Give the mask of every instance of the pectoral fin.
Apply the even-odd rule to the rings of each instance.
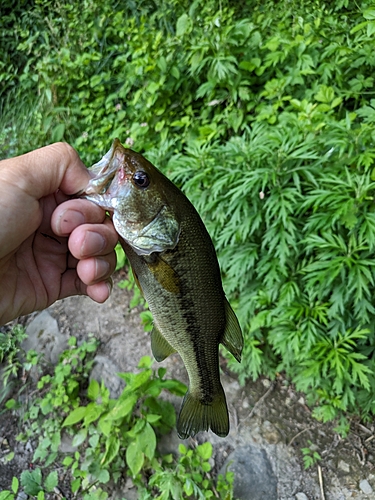
[[[165,339],[154,324],[151,334],[151,348],[154,356],[157,361],[162,361],[171,354],[177,351],[165,340]]]
[[[144,296],[142,288],[139,281],[138,276],[132,267],[133,276],[136,284],[140,291],[142,295],[143,296]]]
[[[145,256],[145,259],[149,268],[154,275],[157,280],[164,289],[169,292],[176,294],[180,293],[180,280],[178,275],[174,269],[159,255],[155,253],[150,256],[151,258]]]
[[[243,338],[241,329],[238,320],[229,303],[226,298],[225,301],[226,326],[223,337],[221,342],[224,346],[235,358],[239,362],[241,362],[241,356],[243,345]]]

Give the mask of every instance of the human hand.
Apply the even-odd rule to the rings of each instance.
[[[105,211],[91,202],[81,199],[68,199],[71,195],[85,188],[90,178],[89,171],[85,168],[74,149],[64,143],[56,143],[21,156],[0,162],[0,325],[15,318],[47,307],[57,300],[73,295],[87,295],[97,302],[105,302],[111,291],[110,276],[115,269],[116,259],[114,250],[118,237],[110,219],[106,218]]]

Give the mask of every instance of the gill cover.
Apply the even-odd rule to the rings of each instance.
[[[112,212],[114,226],[119,234],[133,249],[139,255],[149,255],[155,252],[161,252],[175,248],[179,240],[180,226],[174,214],[163,195],[162,183],[164,178],[145,158],[133,151],[123,147],[119,140],[115,139],[110,149],[99,162],[93,165],[89,170],[95,175],[89,182],[83,194],[85,198]],[[148,179],[140,185],[139,178]]]

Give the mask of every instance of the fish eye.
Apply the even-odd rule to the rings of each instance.
[[[150,183],[150,180],[148,176],[145,172],[140,170],[141,171],[136,171],[133,176],[133,181],[136,186],[143,189],[148,187]]]

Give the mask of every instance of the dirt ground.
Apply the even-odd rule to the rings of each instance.
[[[215,451],[215,469],[219,469],[233,450],[249,443],[266,451],[278,482],[278,500],[316,500],[375,499],[375,425],[352,419],[350,435],[344,439],[333,431],[334,424],[323,424],[314,420],[302,394],[296,393],[281,375],[273,382],[263,378],[241,387],[233,374],[228,371],[225,358],[221,358],[222,380],[227,397],[231,421],[231,432],[227,438],[222,439],[210,433],[199,436],[200,441],[208,439],[213,443]],[[57,320],[60,333],[67,338],[72,335],[81,339],[93,334],[102,340],[99,355],[113,365],[114,372],[134,371],[142,355],[151,355],[149,335],[144,332],[139,317],[140,308],[129,309],[131,293],[120,288],[115,284],[112,296],[105,304],[99,306],[86,297],[73,297],[57,303],[48,309],[51,316]],[[32,450],[16,442],[15,438],[20,431],[20,421],[17,416],[2,412],[0,407],[0,490],[10,487],[12,477],[31,465]],[[178,355],[172,355],[161,364],[167,368],[167,375],[187,382],[186,371]],[[321,460],[308,469],[304,469],[301,448],[309,447],[319,453]],[[169,442],[162,444],[168,449],[176,448],[178,441],[176,435],[172,435]],[[3,459],[10,449],[16,451],[15,459],[8,463]],[[35,315],[20,320],[28,324]],[[116,277],[116,283],[125,276],[120,272]]]

